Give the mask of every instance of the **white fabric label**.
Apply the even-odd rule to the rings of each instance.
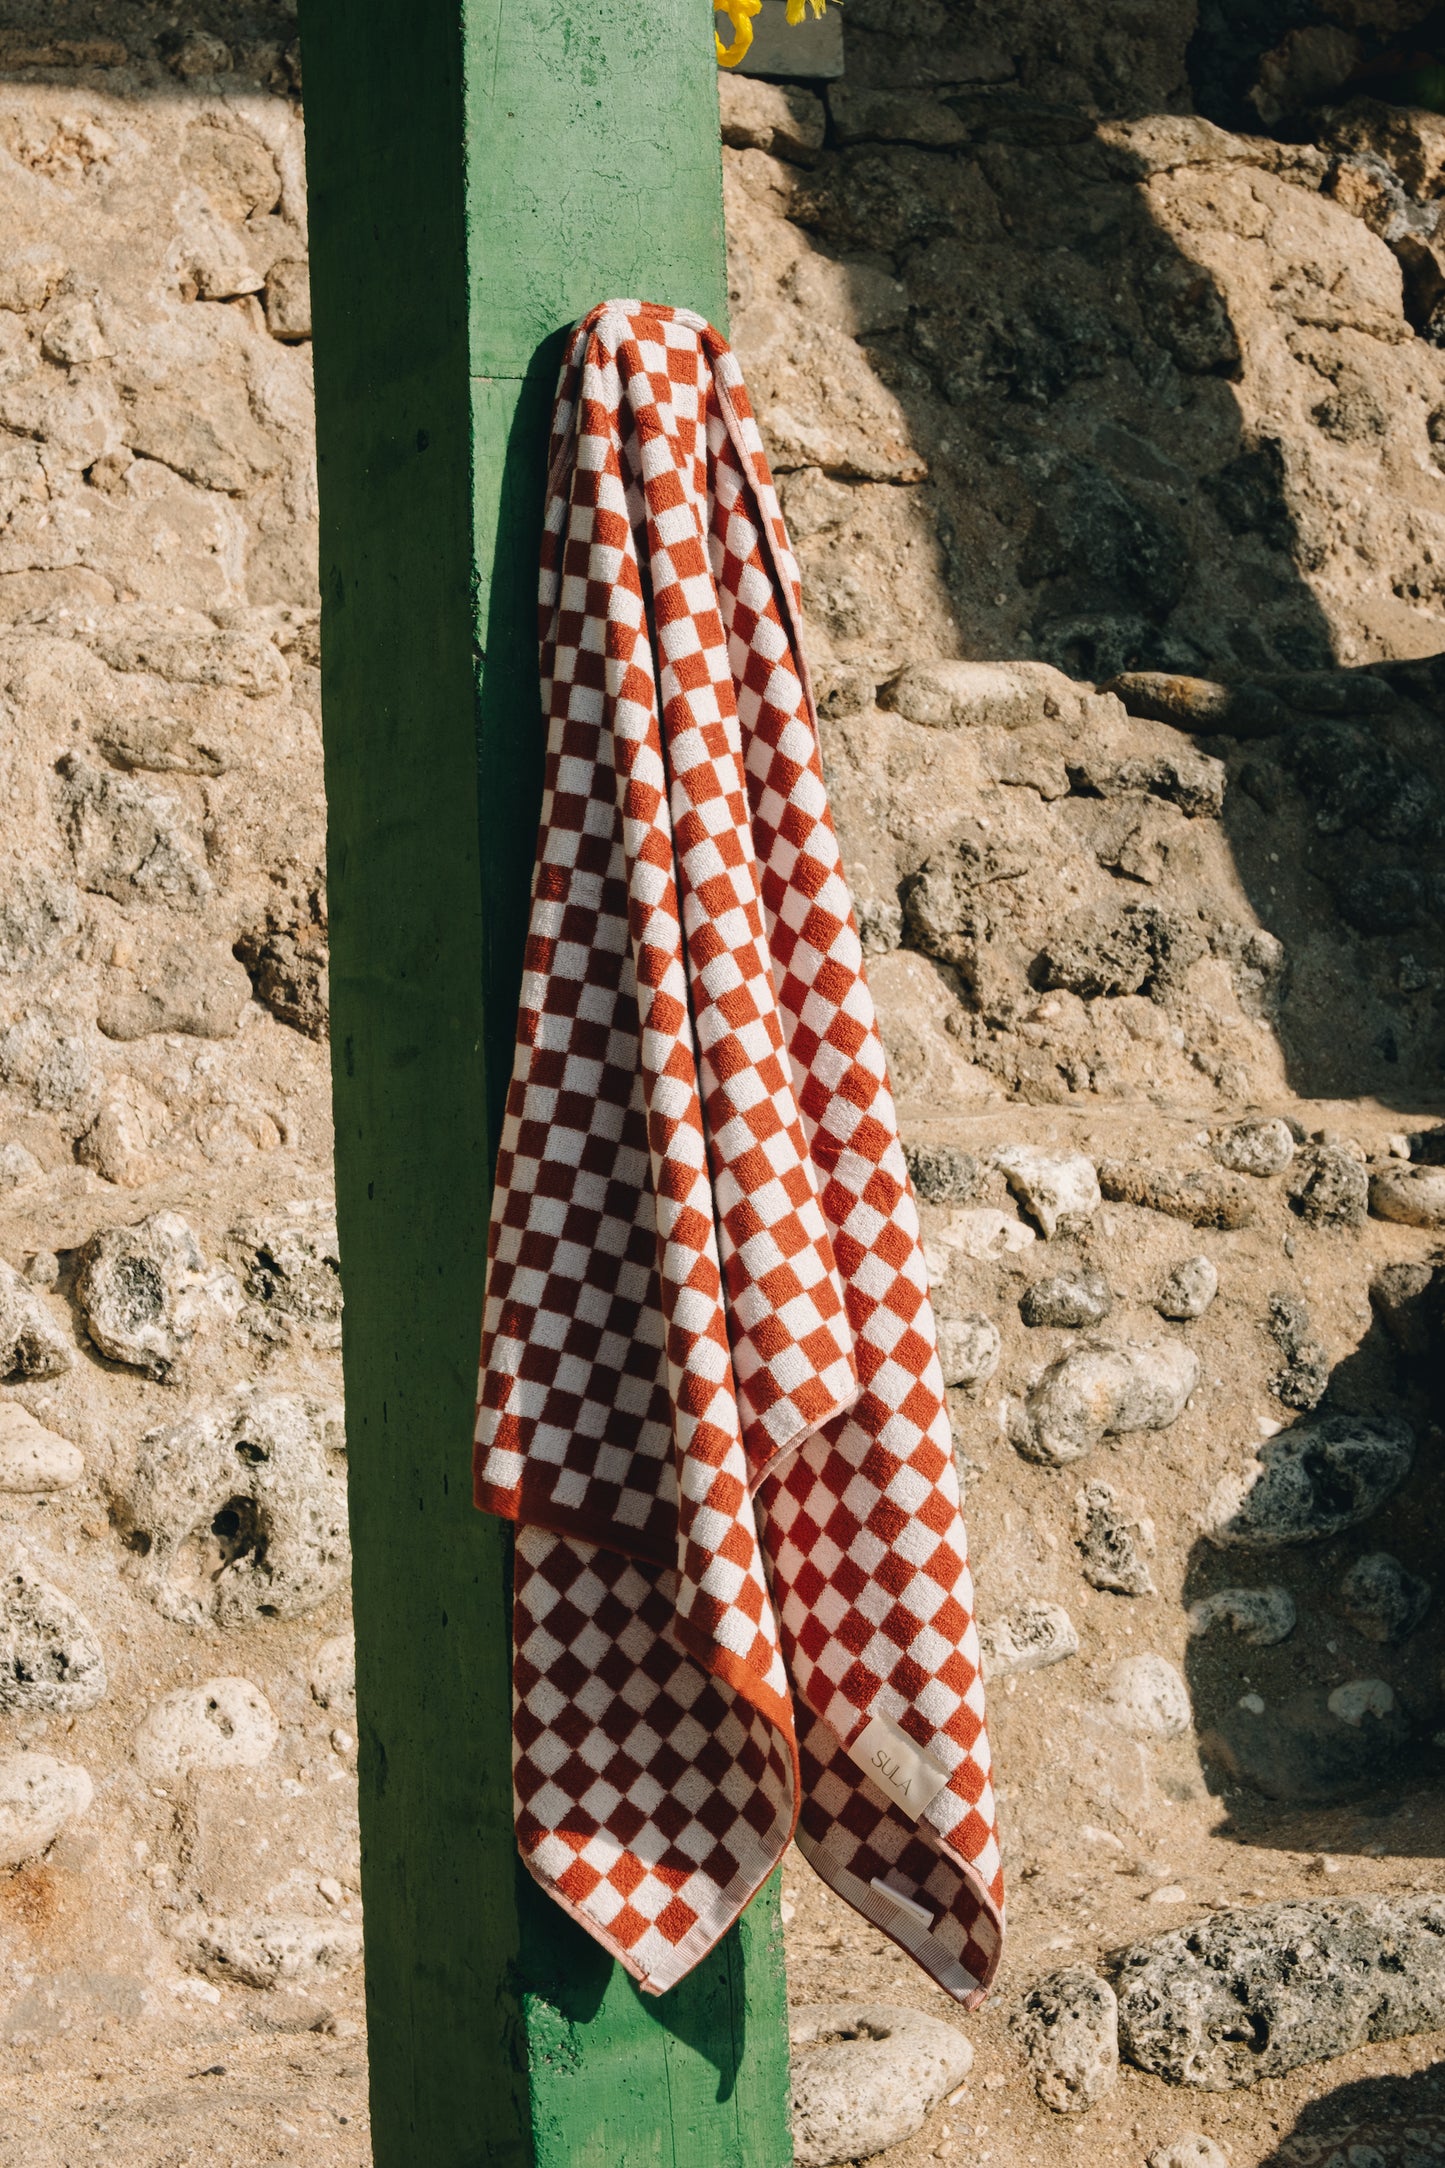
[[[877,1877],[872,1877],[870,1886],[928,1931],[935,1925],[935,1915],[921,1904],[892,1888]]]
[[[912,1819],[916,1820],[948,1782],[948,1774],[926,1758],[918,1746],[898,1725],[875,1713],[846,1751],[877,1789]]]

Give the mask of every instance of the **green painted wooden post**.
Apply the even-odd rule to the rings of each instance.
[[[620,293],[683,302],[722,320],[725,284],[712,26],[702,0],[303,0],[322,533],[323,698],[329,807],[334,1072],[361,1724],[361,1806],[375,2162],[385,2168],[782,2168],[789,2159],[784,1991],[775,1892],[767,1892],[715,1956],[661,2002],[647,1999],[517,1867],[510,1825],[507,1534],[470,1507],[468,1456],[490,1172],[510,1056],[541,772],[534,601],[545,429],[563,328],[596,300]]]

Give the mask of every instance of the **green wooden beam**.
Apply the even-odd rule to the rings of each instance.
[[[322,681],[329,814],[334,1086],[355,1566],[367,1980],[376,2168],[783,2168],[789,2159],[784,1989],[775,1892],[670,1996],[651,2001],[531,1883],[515,1862],[510,1800],[508,1540],[470,1507],[469,1452],[490,1175],[511,1053],[542,763],[534,611],[545,431],[563,329],[597,299],[634,293],[725,315],[725,278],[712,20],[701,0],[303,0],[321,509]]]

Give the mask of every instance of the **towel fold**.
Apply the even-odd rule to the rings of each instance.
[[[516,1052],[496,1172],[476,1436],[476,1502],[515,1521],[514,1780],[518,1844],[532,1874],[653,1993],[667,1990],[718,1941],[778,1862],[791,1837],[831,1886],[964,2003],[982,1997],[1001,1950],[1002,1883],[965,1534],[919,1230],[824,780],[801,637],[799,579],[738,365],[722,336],[692,312],[623,300],[593,310],[570,339],[555,410],[539,596],[547,770]]]

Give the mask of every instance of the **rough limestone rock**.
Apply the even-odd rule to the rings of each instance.
[[[207,1917],[180,1920],[173,1932],[192,1968],[217,1981],[263,1990],[283,1985],[293,1989],[317,1989],[354,1968],[362,1956],[362,1930],[358,1923],[291,1914],[257,1913],[234,1919]]]
[[[277,1720],[267,1699],[252,1682],[242,1677],[219,1677],[168,1694],[151,1707],[135,1736],[135,1758],[144,1772],[159,1777],[177,1777],[191,1771],[260,1766],[273,1751],[279,1735]]]
[[[1241,1184],[1214,1170],[1162,1166],[1108,1159],[1099,1162],[1098,1173],[1102,1196],[1112,1201],[1138,1205],[1201,1227],[1232,1229],[1248,1226],[1255,1217],[1255,1203]]]
[[[1199,1637],[1208,1633],[1222,1623],[1239,1639],[1252,1646],[1272,1646],[1288,1638],[1297,1623],[1296,1603],[1287,1590],[1277,1585],[1260,1588],[1224,1588],[1192,1604],[1186,1616],[1191,1636]]]
[[[206,1039],[226,1039],[234,1036],[251,995],[251,981],[244,967],[224,944],[171,942],[133,964],[110,969],[100,996],[98,1018],[100,1029],[111,1039],[125,1043],[158,1033],[179,1033]]]
[[[1269,1331],[1284,1359],[1283,1366],[1271,1379],[1271,1390],[1285,1405],[1307,1413],[1317,1406],[1328,1388],[1332,1368],[1325,1345],[1315,1337],[1309,1309],[1301,1298],[1288,1291],[1273,1291],[1269,1298]]]
[[[1149,1653],[1123,1659],[1111,1670],[1104,1702],[1112,1721],[1133,1737],[1171,1739],[1182,1735],[1191,1727],[1192,1711],[1187,1686],[1176,1668],[1160,1655]]]
[[[27,1860],[37,1860],[76,1815],[83,1815],[96,1791],[86,1771],[51,1754],[1,1754],[0,1759],[0,1869],[23,1867]]]
[[[1417,1227],[1433,1229],[1445,1226],[1445,1167],[1407,1164],[1389,1166],[1372,1174],[1369,1180],[1369,1210],[1377,1218]]]
[[[77,1446],[40,1424],[19,1402],[0,1402],[0,1493],[22,1493],[64,1490],[78,1483],[84,1472],[84,1457]]]
[[[1020,1300],[1020,1316],[1029,1327],[1052,1327],[1070,1330],[1090,1329],[1104,1322],[1113,1307],[1113,1294],[1103,1275],[1091,1266],[1061,1271],[1034,1282]]]
[[[1426,1896],[1383,1899],[1298,1901],[1220,1912],[1186,1929],[1136,1946],[1125,1955],[1117,1979],[1120,2048],[1127,2061],[1169,2082],[1219,2092],[1247,2087],[1366,2044],[1435,2030],[1445,2024],[1445,1898]]]
[[[977,1207],[956,1214],[937,1239],[936,1247],[944,1251],[955,1249],[976,1260],[994,1259],[1031,1247],[1037,1238],[1035,1230],[1014,1217],[994,1207]]]
[[[161,1380],[169,1377],[206,1319],[218,1289],[194,1231],[180,1214],[163,1210],[131,1227],[109,1229],[93,1237],[85,1250],[75,1289],[91,1338],[104,1354]]]
[[[1415,1435],[1406,1423],[1392,1418],[1368,1419],[1342,1414],[1312,1418],[1264,1442],[1243,1472],[1226,1477],[1216,1488],[1205,1511],[1205,1532],[1216,1545],[1260,1549],[1321,1541],[1367,1520],[1404,1481],[1414,1461]]]
[[[0,1261],[0,1381],[13,1382],[54,1377],[68,1371],[74,1360],[73,1351],[36,1293],[11,1266]]]
[[[1430,1582],[1409,1572],[1398,1559],[1387,1553],[1372,1553],[1358,1559],[1343,1578],[1340,1592],[1343,1612],[1356,1631],[1371,1642],[1389,1644],[1403,1641],[1417,1629],[1429,1609],[1433,1591]]]
[[[305,1615],[345,1584],[349,1566],[343,1418],[340,1405],[263,1388],[245,1388],[224,1401],[203,1405],[177,1424],[150,1433],[141,1443],[134,1475],[117,1500],[118,1523],[136,1556],[136,1574],[162,1615],[195,1628]]]
[[[1144,1555],[1153,1548],[1153,1527],[1131,1516],[1108,1484],[1098,1481],[1085,1485],[1074,1500],[1074,1538],[1080,1552],[1083,1577],[1096,1589],[1138,1598],[1157,1593]]]
[[[1077,721],[1080,706],[1078,688],[1062,673],[1045,666],[1026,663],[1001,664],[947,659],[910,665],[884,689],[879,703],[925,728],[959,730],[990,726],[1011,731],[1045,719]]]
[[[1211,1142],[1212,1156],[1223,1166],[1231,1171],[1266,1178],[1282,1173],[1294,1158],[1294,1139],[1288,1124],[1280,1119],[1249,1118],[1215,1134]]]
[[[1001,1339],[997,1326],[981,1313],[958,1318],[940,1317],[937,1324],[938,1344],[945,1386],[972,1388],[986,1382],[997,1370],[1001,1353]]]
[[[334,1207],[328,1199],[297,1201],[281,1214],[262,1216],[237,1226],[230,1233],[243,1255],[242,1284],[247,1295],[263,1309],[269,1325],[275,1326],[282,1320],[307,1327],[315,1344],[339,1349],[342,1305],[339,1246]]]
[[[1365,1222],[1369,1197],[1369,1178],[1364,1162],[1343,1144],[1314,1144],[1300,1154],[1296,1171],[1287,1188],[1294,1210],[1310,1224],[1327,1227],[1359,1227]]]
[[[1352,1680],[1333,1690],[1311,1689],[1272,1705],[1255,1693],[1244,1697],[1207,1730],[1201,1742],[1203,1752],[1237,1783],[1246,1784],[1266,1797],[1287,1802],[1320,1803],[1356,1796],[1382,1781],[1410,1741],[1409,1726],[1388,1684],[1377,1680]]]
[[[1217,1295],[1219,1283],[1218,1269],[1208,1257],[1197,1255],[1182,1261],[1172,1269],[1161,1287],[1155,1306],[1161,1315],[1173,1321],[1187,1322],[1196,1320],[1206,1313]]]
[[[1079,1653],[1078,1633],[1064,1607],[1043,1600],[1024,1603],[980,1630],[985,1679],[998,1679],[1053,1666]]]
[[[25,1551],[15,1551],[0,1571],[0,1714],[69,1716],[96,1705],[107,1692],[107,1673],[100,1643],[93,1627],[73,1601],[37,1573]]]
[[[1118,2067],[1118,2016],[1115,1992],[1107,1982],[1083,1967],[1070,1967],[1051,1975],[1031,1988],[1009,2023],[1027,2060],[1040,2100],[1058,2114],[1078,2114],[1092,2108],[1115,2084]]]
[[[1079,1458],[1104,1436],[1165,1428],[1179,1418],[1199,1379],[1200,1363],[1193,1351],[1177,1341],[1116,1346],[1094,1345],[1071,1350],[1050,1364],[1027,1397],[1025,1422],[1014,1442],[1027,1457],[1058,1467]]]
[[[943,2097],[964,2081],[973,2063],[973,2047],[960,2030],[916,2010],[880,2005],[819,2005],[796,2007],[790,2013],[795,2168],[834,2168],[834,2164],[865,2159],[913,2135]]]
[[[87,1810],[93,1798],[93,1785],[85,1769],[41,1752],[0,1753],[0,1871],[14,1869],[43,1854],[67,1823]]]
[[[355,1638],[349,1633],[327,1637],[316,1650],[309,1671],[309,1685],[312,1696],[321,1707],[343,1716],[354,1716],[356,1712]]]
[[[947,1145],[909,1144],[904,1147],[905,1158],[916,1194],[922,1202],[936,1204],[966,1203],[976,1195],[981,1177],[979,1163],[974,1156],[961,1148]]]
[[[1091,1160],[1079,1153],[1056,1154],[1016,1144],[994,1154],[995,1164],[1003,1171],[1012,1191],[1048,1240],[1082,1231],[1101,1201],[1097,1173]]]
[[[1369,1294],[1373,1311],[1399,1352],[1416,1363],[1432,1358],[1445,1322],[1445,1276],[1434,1263],[1426,1260],[1395,1260],[1379,1269],[1371,1278]]]

